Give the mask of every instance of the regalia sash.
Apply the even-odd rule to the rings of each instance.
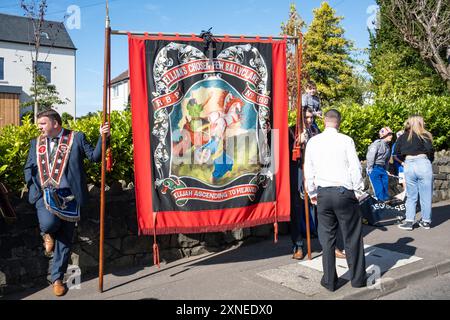
[[[60,185],[69,157],[74,137],[74,132],[65,129],[58,144],[56,153],[54,157],[53,164],[50,164],[49,153],[47,139],[44,135],[37,138],[37,164],[40,182],[43,192],[44,200],[47,210],[64,220],[72,222],[80,220],[79,206],[68,188],[60,189]]]

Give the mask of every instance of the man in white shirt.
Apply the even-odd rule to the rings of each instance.
[[[348,265],[351,273],[351,283],[353,287],[361,287],[366,285],[365,259],[362,235],[362,227],[357,198],[355,194],[360,194],[364,188],[360,164],[352,138],[338,132],[341,116],[337,110],[331,109],[325,113],[325,128],[324,132],[311,138],[306,146],[304,170],[307,188],[312,203],[317,204],[318,212],[318,230],[319,240],[323,249],[322,259],[324,274],[320,284],[332,292],[336,289],[338,279],[335,264],[335,258],[336,235],[339,226],[343,235]]]

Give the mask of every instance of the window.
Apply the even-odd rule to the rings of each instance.
[[[37,74],[45,77],[50,84],[51,82],[51,64],[50,62],[46,62],[38,61],[36,67]]]
[[[119,85],[117,85],[113,87],[113,95],[114,97],[118,97],[119,95]]]
[[[4,80],[4,58],[0,57],[0,80]]]

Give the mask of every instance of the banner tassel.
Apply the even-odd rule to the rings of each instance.
[[[275,222],[274,225],[274,243],[277,243],[278,241],[278,222]]]
[[[275,206],[275,215],[274,232],[274,243],[277,243],[278,241],[278,225],[277,208],[277,204],[278,203],[274,202]]]
[[[106,164],[106,168],[107,172],[111,172],[113,167],[113,164],[112,151],[110,147],[107,150]]]

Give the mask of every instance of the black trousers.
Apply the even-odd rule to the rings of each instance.
[[[350,272],[351,278],[351,283],[353,287],[360,287],[365,286],[366,278],[364,248],[362,236],[362,225],[359,212],[358,201],[355,196],[353,191],[340,187],[331,187],[329,188],[319,188],[317,201],[318,215],[318,233],[323,252],[322,260],[324,273],[321,284],[329,290],[333,292],[336,288],[338,278],[336,272],[335,259],[336,235],[339,227],[341,228],[346,253],[346,257]]]
[[[296,161],[290,160],[290,197],[291,201],[290,222],[290,230],[291,238],[293,246],[293,253],[298,249],[303,249],[303,239],[301,231],[301,220],[304,213],[304,203],[300,196],[299,189],[300,191],[299,180],[299,173],[301,164],[300,161]]]
[[[36,203],[37,213],[41,231],[43,233],[51,233],[55,240],[55,245],[51,273],[51,279],[52,283],[58,280],[63,280],[64,276],[67,271],[71,252],[72,243],[75,227],[75,222],[64,221],[46,209],[42,196]]]

